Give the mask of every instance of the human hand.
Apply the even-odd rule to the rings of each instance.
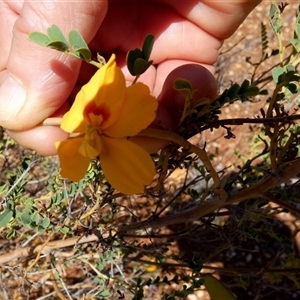
[[[193,0],[179,1],[174,0],[132,1],[113,0],[69,2],[67,1],[55,2],[10,1],[0,0],[0,37],[2,42],[0,53],[0,125],[7,129],[12,138],[25,147],[31,148],[45,155],[51,155],[56,153],[54,142],[67,138],[67,134],[58,127],[38,125],[45,119],[52,116],[62,116],[68,109],[80,87],[87,82],[95,71],[93,67],[74,58],[53,50],[44,48],[29,42],[28,35],[33,31],[45,32],[52,24],[56,24],[66,33],[73,29],[80,32],[94,53],[98,52],[102,55],[116,54],[118,62],[129,83],[132,79],[125,66],[125,58],[127,51],[140,46],[147,33],[152,33],[156,39],[151,57],[153,64],[147,72],[141,76],[140,80],[149,86],[153,95],[158,97],[162,119],[168,124],[172,123],[173,115],[182,99],[173,89],[173,81],[180,76],[190,80],[193,86],[202,96],[213,99],[216,93],[216,84],[212,75],[222,41],[233,33],[248,14],[260,1],[238,0],[234,2],[197,1]],[[206,67],[191,65],[187,63],[201,64]]]

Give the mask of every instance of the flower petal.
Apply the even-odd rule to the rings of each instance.
[[[79,132],[84,133],[85,131],[86,124],[84,120],[83,110],[84,108],[84,100],[83,95],[80,91],[77,95],[75,100],[70,109],[63,117],[60,128],[61,127],[65,132],[72,133],[77,133]]]
[[[84,141],[84,137],[79,137],[75,138],[70,138],[66,140],[62,141],[56,143],[56,146],[60,161],[61,169],[60,173],[62,177],[68,178],[73,181],[78,181],[84,177],[87,171],[90,162],[90,158],[85,157],[80,154],[78,150]]]
[[[88,132],[85,136],[84,141],[80,146],[78,150],[81,155],[88,158],[92,159],[96,158],[100,154],[102,147],[102,143],[101,138],[97,132],[98,131],[93,130],[92,132]]]
[[[127,88],[126,99],[120,115],[116,123],[102,131],[107,135],[113,137],[124,137],[137,135],[140,131],[148,126],[155,119],[158,103],[155,97],[152,96],[151,97],[149,87],[142,83],[137,83],[132,85]]]
[[[105,111],[105,114],[108,114],[105,119],[106,119],[101,128],[109,126],[115,122],[118,118],[121,112],[124,103],[124,99],[126,92],[126,83],[124,75],[119,67],[116,66],[115,55],[113,54],[107,64],[97,71],[91,79],[88,84],[82,87],[81,91],[84,95],[85,101],[85,107],[89,110],[94,107]],[[100,113],[97,110],[96,114]]]
[[[85,124],[87,123],[84,112],[87,107],[91,113],[91,109],[99,107],[109,108],[109,116],[104,126],[109,126],[117,120],[121,112],[124,101],[124,97],[126,92],[126,85],[125,78],[120,68],[116,67],[115,56],[114,53],[108,62],[95,73],[88,83],[83,86],[77,95],[73,104],[69,112],[64,115],[61,127],[64,131],[71,133],[76,132],[85,132]]]
[[[125,139],[117,139],[105,137],[102,138],[103,144],[103,149],[101,153],[100,160],[101,166],[104,174],[109,183],[116,189],[123,193],[130,195],[137,193],[143,192],[145,186],[151,183],[156,172],[155,169],[154,164],[150,156],[144,149]]]

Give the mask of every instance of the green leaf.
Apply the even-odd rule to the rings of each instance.
[[[16,230],[14,228],[10,228],[10,229],[6,236],[6,239],[10,239],[16,236]]]
[[[244,80],[241,86],[240,85],[239,93],[241,94],[245,92],[249,88],[250,84],[249,80]]]
[[[8,224],[11,219],[13,215],[13,212],[9,210],[7,210],[3,212],[0,216],[0,228],[3,227],[4,227]]]
[[[42,222],[41,226],[46,229],[47,228],[49,227],[50,223],[50,219],[47,217],[45,217]]]
[[[280,12],[277,6],[278,5],[272,4],[271,6],[269,15],[272,27],[275,33],[278,34],[280,33],[283,26],[282,25],[282,20]]]
[[[62,234],[66,234],[71,230],[67,227],[65,226],[61,228],[60,231]]]
[[[186,91],[187,93],[183,109],[180,120],[179,119],[179,124],[181,124],[185,118],[186,118],[189,113],[191,104],[191,100],[193,95],[193,88],[190,82],[190,81],[183,79],[179,78],[181,79],[176,79],[174,82],[174,89],[180,91]]]
[[[154,36],[150,34],[146,36],[146,37],[143,44],[142,50],[141,50],[137,48],[133,50],[128,51],[126,59],[127,66],[129,71],[131,75],[136,76],[138,76],[142,74],[149,68],[153,61],[149,61],[149,57],[150,57],[153,46],[154,40]]]
[[[282,76],[284,72],[284,69],[281,67],[275,67],[274,69],[273,67],[272,73],[273,81],[274,79],[275,83],[279,84],[282,80]]]
[[[277,12],[277,6],[275,4],[271,4],[269,15],[272,20]]]
[[[262,90],[260,90],[258,94],[261,95],[268,95],[268,90],[266,89]]]
[[[249,87],[244,93],[240,94],[240,97],[243,98],[248,97],[252,97],[258,95],[259,91],[259,88],[255,86],[251,87]]]
[[[143,58],[148,61],[150,57],[152,50],[154,42],[154,36],[152,34],[148,34],[144,40],[143,46],[142,48]]]
[[[76,185],[77,184],[74,183],[70,184],[70,188],[68,192],[69,197],[74,197],[76,193],[77,189]]]
[[[31,213],[30,209],[25,208],[20,218],[21,218],[21,222],[25,225],[29,225],[31,222]]]
[[[29,36],[29,40],[33,42],[42,46],[48,47],[56,50],[64,52],[68,50],[69,46],[68,47],[67,41],[59,27],[56,25],[51,25],[53,26],[49,27],[47,31],[48,35],[38,32],[32,32]]]
[[[286,71],[288,72],[292,71],[293,72],[297,71],[296,70],[294,65],[290,65],[290,64],[286,66],[285,67]]]
[[[87,44],[83,38],[78,31],[74,30],[73,30],[69,32],[69,37],[68,35],[70,45],[76,54],[82,59],[86,61],[92,60],[91,59],[91,52]]]
[[[143,54],[141,50],[137,48],[133,50],[130,50],[127,54],[126,61],[128,69],[131,75],[135,76],[138,74],[136,74],[134,69],[135,67],[135,61],[140,58],[143,59]]]
[[[291,41],[290,41],[293,46],[296,50],[296,51],[300,51],[300,39],[296,38],[292,38]]]
[[[143,59],[140,58],[136,59],[136,60],[134,64],[134,71],[135,75],[140,75],[142,74],[151,66],[152,62],[153,61],[147,61]]]
[[[291,93],[296,94],[298,91],[298,86],[296,84],[292,83],[291,83],[287,85],[287,87]]]
[[[191,81],[189,81],[185,79],[179,78],[174,81],[174,86],[175,90],[189,90],[191,93],[193,90],[192,86],[190,82]]]
[[[8,185],[5,184],[5,182],[0,182],[0,195],[2,195],[6,194],[9,188]]]
[[[67,51],[69,47],[68,46],[68,45],[60,41],[50,41],[46,46],[49,48],[57,50],[63,52]]]
[[[38,32],[33,32],[29,34],[29,40],[32,42],[42,46],[47,47],[47,46],[51,40],[50,39],[48,36],[42,33]]]
[[[227,93],[227,96],[231,99],[232,99],[236,98],[240,89],[240,86],[236,83],[232,85],[229,89]]]
[[[51,41],[55,41],[60,42],[66,45],[67,45],[67,41],[65,37],[60,28],[56,25],[53,25],[47,29],[48,37],[49,37]]]
[[[41,233],[45,232],[45,228],[40,225],[37,227],[38,232]]]
[[[296,76],[295,75],[295,71],[288,71],[288,72],[284,74],[284,79],[286,83],[288,83],[292,81],[298,81],[298,77]]]
[[[192,260],[190,263],[191,264],[190,267],[195,271],[198,273],[200,272],[203,267],[203,256],[201,252],[194,252]]]
[[[300,17],[299,19],[299,20],[295,28],[295,32],[298,38],[300,38]],[[298,15],[300,16],[300,14]]]
[[[235,300],[235,299],[231,292],[218,280],[210,274],[207,274],[202,277],[206,280],[205,281],[204,285],[210,296],[212,300]]]
[[[31,217],[31,221],[35,224],[33,225],[38,225],[40,218],[40,216],[38,212],[34,212]]]
[[[102,299],[105,298],[103,299],[108,299],[108,298],[111,294],[112,293],[108,290],[104,290],[102,291],[98,294],[97,295],[99,298],[101,295]]]
[[[89,49],[84,48],[80,48],[75,52],[76,54],[76,56],[77,54],[79,58],[85,61],[90,61],[91,59],[91,53]]]

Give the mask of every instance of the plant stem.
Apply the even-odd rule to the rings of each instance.
[[[227,194],[223,188],[219,177],[217,172],[212,165],[210,160],[205,150],[202,149],[190,143],[182,137],[171,131],[162,130],[156,129],[149,128],[142,130],[139,134],[139,136],[150,137],[164,139],[179,145],[185,149],[189,150],[191,152],[196,154],[202,162],[205,167],[207,171],[211,176],[214,182],[214,187],[222,200],[224,200],[227,198]]]
[[[147,220],[126,225],[123,224],[118,227],[120,233],[131,231],[135,231],[148,228],[161,228],[169,225],[184,224],[187,222],[192,222],[204,216],[220,209],[225,206],[236,203],[240,203],[244,201],[265,195],[267,191],[284,183],[299,173],[300,163],[300,158],[287,162],[279,166],[275,173],[268,174],[256,183],[249,187],[237,191],[231,194],[227,200],[220,200],[219,197],[214,197],[200,205],[180,212],[158,218],[153,216]]]

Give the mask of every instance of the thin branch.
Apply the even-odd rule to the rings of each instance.
[[[240,203],[249,199],[259,197],[263,195],[269,190],[278,186],[283,183],[287,182],[291,178],[295,176],[299,173],[300,165],[300,157],[292,161],[287,162],[278,167],[277,171],[269,174],[264,177],[255,184],[250,187],[242,189],[229,195],[228,199],[222,200],[218,197],[213,197],[208,201],[195,207],[188,209],[187,210],[158,218],[152,217],[142,222],[138,222],[127,225],[122,225],[118,226],[118,229],[121,234],[128,231],[134,231],[149,228],[159,228],[170,225],[181,224],[198,220],[204,216],[220,209],[225,206],[236,203]]]
[[[280,269],[272,268],[268,269],[262,268],[239,268],[221,267],[217,267],[211,266],[204,264],[202,269],[205,269],[217,271],[221,273],[241,274],[258,274],[262,272],[265,273],[272,273],[281,274],[292,273],[296,273],[298,274],[300,270],[300,268],[290,268]],[[146,264],[151,265],[157,266],[163,268],[191,268],[186,264],[170,263],[154,262],[142,259],[136,259],[135,257],[134,261]]]
[[[261,118],[252,119],[248,118],[244,118],[224,119],[218,120],[208,125],[201,127],[201,131],[208,130],[206,129],[211,129],[212,127],[216,127],[229,125],[233,125],[254,124],[260,124],[281,123],[289,123],[296,120],[300,120],[300,114],[295,114],[297,115],[285,116],[281,117]]]
[[[293,213],[300,216],[300,210],[298,208],[291,205],[290,204],[283,201],[279,199],[278,199],[270,193],[268,192],[261,194],[261,197],[280,206],[281,207],[288,210]]]
[[[217,172],[214,168],[205,150],[202,149],[190,143],[185,139],[175,133],[171,131],[162,130],[156,129],[149,128],[142,130],[139,134],[139,136],[148,137],[158,138],[166,140],[172,142],[197,155],[202,162],[205,167],[207,171],[211,176],[213,180],[216,191],[219,195],[219,198],[223,199],[223,200],[227,198],[227,194],[223,189],[221,181]]]
[[[75,236],[71,238],[63,240],[53,241],[50,242],[45,245],[44,244],[35,246],[36,247],[28,246],[23,248],[19,248],[11,252],[1,255],[0,256],[0,264],[4,264],[17,259],[26,258],[31,255],[39,253],[42,254],[46,254],[53,250],[55,250],[61,248],[73,246],[77,244],[81,244],[94,242],[98,240],[98,238],[96,235],[92,234],[93,235],[83,236]]]
[[[62,121],[62,117],[50,117],[52,118],[48,118],[44,120],[41,124],[41,125],[46,126],[60,126]]]

